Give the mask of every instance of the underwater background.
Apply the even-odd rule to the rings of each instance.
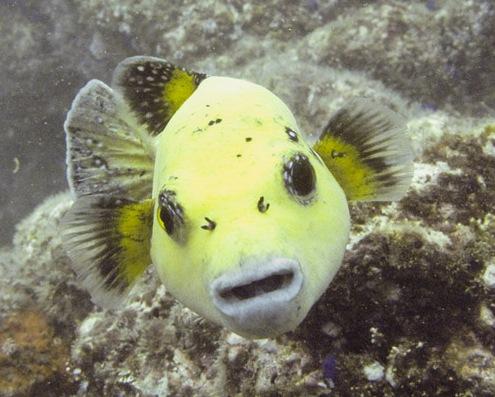
[[[44,0],[1,0],[0,5],[0,116],[4,126],[0,131],[0,396],[494,396],[495,392],[495,4],[493,0],[358,1],[318,0],[286,1]],[[94,306],[87,293],[79,286],[61,246],[59,220],[71,204],[65,177],[65,140],[62,123],[77,91],[92,77],[109,83],[114,66],[126,57],[141,54],[159,56],[191,70],[248,79],[269,88],[286,102],[309,138],[317,136],[333,112],[354,96],[371,96],[406,116],[415,154],[415,174],[410,192],[398,203],[352,204],[351,211],[353,228],[344,263],[330,287],[297,330],[278,338],[249,341],[201,319],[168,295],[151,270],[135,289],[127,306],[107,313]]]

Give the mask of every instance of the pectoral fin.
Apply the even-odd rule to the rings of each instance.
[[[115,307],[124,300],[128,291],[151,263],[150,254],[150,246],[153,217],[153,203],[151,199],[138,202],[130,200],[102,195],[95,195],[78,198],[63,220],[63,244],[72,262],[74,269],[81,279],[83,284],[90,292],[96,303],[105,307]]]
[[[362,99],[358,99],[351,102],[332,117],[313,148],[317,152],[345,192],[348,200],[365,201],[379,201],[398,200],[403,196],[409,187],[412,175],[412,152],[404,124],[399,116],[387,108]]]

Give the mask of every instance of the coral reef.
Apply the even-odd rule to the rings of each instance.
[[[0,74],[3,119],[8,122],[0,134],[6,167],[1,167],[0,219],[3,228],[18,222],[12,246],[0,248],[0,396],[30,395],[212,396],[495,396],[495,124],[493,120],[495,74],[493,8],[492,1],[380,1],[363,6],[360,1],[347,1],[265,2],[171,2],[165,9],[159,0],[66,1],[62,0],[8,2],[0,3],[0,51],[5,58]],[[92,77],[109,81],[112,68],[124,57],[141,53],[163,56],[196,70],[247,78],[262,84],[284,98],[311,139],[327,121],[331,113],[354,95],[374,97],[401,112],[407,119],[416,157],[413,187],[400,203],[351,204],[353,228],[344,264],[332,284],[297,330],[276,339],[249,341],[203,320],[169,296],[151,269],[118,311],[100,311],[80,288],[61,247],[58,223],[71,203],[68,193],[41,200],[55,189],[65,189],[62,124],[65,112],[78,88]],[[0,244],[5,244],[13,233],[3,229]],[[42,202],[30,216],[28,209]]]
[[[492,396],[495,392],[495,292],[493,286],[493,269],[495,225],[492,207],[495,184],[495,124],[485,124],[465,134],[433,131],[434,115],[410,121],[413,136],[423,132],[416,126],[430,125],[429,135],[437,140],[419,153],[413,187],[401,202],[390,204],[358,204],[351,207],[353,222],[352,236],[343,266],[328,290],[296,331],[275,339],[249,341],[205,321],[169,296],[152,271],[134,288],[128,302],[119,310],[103,312],[93,307],[87,294],[79,289],[60,246],[57,223],[71,202],[65,193],[48,200],[19,225],[13,249],[1,255],[3,267],[10,268],[15,262],[16,270],[2,279],[0,342],[3,362],[22,364],[23,357],[42,356],[43,368],[35,360],[29,363],[28,370],[35,375],[33,383],[21,385],[32,394],[42,385],[57,383],[61,395],[166,395],[349,396]],[[13,372],[1,383],[0,394],[13,395],[12,386],[27,381]],[[23,349],[23,356],[7,356],[15,349]],[[48,337],[55,348],[45,351]],[[455,125],[453,118],[446,125]]]

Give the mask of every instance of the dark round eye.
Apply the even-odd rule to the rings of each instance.
[[[168,207],[164,207],[163,208],[159,208],[159,217],[163,225],[163,227],[169,235],[172,235],[174,231],[175,227],[174,228],[173,214]]]
[[[168,190],[164,190],[159,194],[158,203],[159,204],[158,211],[158,221],[161,226],[171,237],[179,237],[179,230],[184,223],[184,212],[182,206],[175,201],[175,192]]]
[[[293,156],[284,166],[284,180],[286,187],[291,194],[295,196],[298,200],[304,204],[306,204],[310,202],[314,195],[316,182],[316,177],[314,169],[309,160],[305,155],[299,153]]]

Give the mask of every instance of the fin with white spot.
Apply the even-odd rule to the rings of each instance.
[[[177,110],[193,93],[206,75],[189,71],[178,67],[160,58],[141,56],[136,56],[125,59],[117,67],[113,76],[112,87],[120,91],[134,115],[147,130],[151,136],[155,136],[162,132],[168,122]]]
[[[406,192],[411,182],[413,166],[412,162],[413,158],[412,151],[404,123],[398,115],[389,109],[364,99],[355,99],[335,114],[327,125],[313,148],[319,155],[343,189],[348,199],[356,201],[388,201],[399,200]]]
[[[154,161],[154,151],[153,146],[146,131],[133,120],[129,110],[124,103],[113,90],[102,82],[97,80],[93,80],[80,90],[76,97],[68,114],[64,127],[66,132],[67,150],[67,178],[72,191],[76,197],[92,194],[109,194],[129,199],[142,200],[151,196]]]
[[[74,269],[81,279],[83,284],[91,294],[95,302],[104,307],[117,307],[123,300],[134,283],[144,272],[151,263],[150,253],[150,246],[153,217],[153,200],[134,201],[105,195],[94,195],[79,197],[62,220],[63,240],[64,247],[72,261]]]

